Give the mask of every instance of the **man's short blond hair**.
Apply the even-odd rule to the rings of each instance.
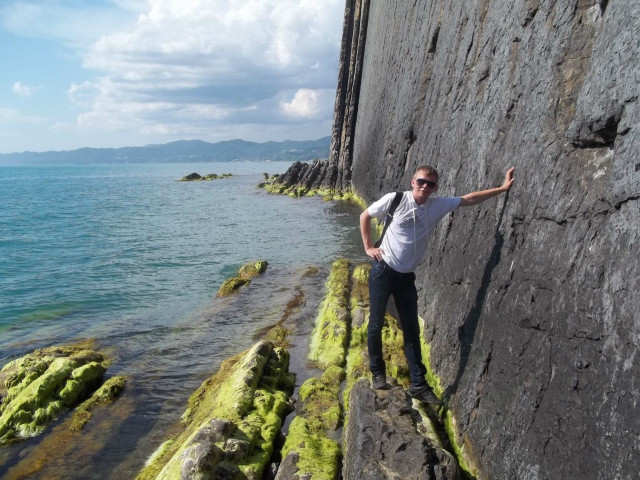
[[[436,181],[439,179],[439,175],[436,169],[428,165],[418,166],[414,175],[414,179],[416,177],[418,173],[422,173],[427,176],[435,177]]]

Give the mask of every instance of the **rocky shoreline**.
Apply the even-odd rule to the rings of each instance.
[[[393,316],[388,315],[383,335],[391,389],[384,391],[372,391],[368,377],[366,342],[369,264],[354,265],[347,259],[334,261],[326,283],[326,293],[318,308],[307,362],[320,374],[305,378],[296,376],[302,366],[290,364],[288,350],[295,326],[281,322],[264,331],[253,347],[229,359],[193,393],[176,429],[172,430],[139,472],[137,479],[213,478],[226,479],[338,479],[375,478],[442,478],[448,479],[473,478],[459,467],[445,432],[446,407],[438,410],[410,399],[404,390],[408,385],[408,370],[402,352],[402,335]],[[114,377],[99,385],[109,362],[104,355],[80,345],[39,350],[6,365],[0,375],[2,391],[2,438],[18,442],[22,436],[42,434],[44,444],[56,444],[63,438],[76,435],[90,421],[93,409],[117,409],[115,401],[124,387],[124,378]],[[28,389],[43,392],[32,372],[44,369],[43,360],[48,366],[61,365],[64,373],[47,394],[16,405],[16,385],[24,385],[22,396]],[[53,430],[44,423],[35,430],[24,415],[14,413],[29,404],[34,411],[46,410],[53,401],[68,409],[52,412],[48,420],[63,419]],[[80,379],[86,379],[89,386],[79,388],[74,405],[66,391]],[[37,470],[32,460],[11,478],[21,478]],[[249,263],[239,270],[260,274],[261,261]],[[29,422],[7,429],[16,417]],[[43,463],[53,461],[56,451],[48,451]],[[94,375],[83,374],[90,369],[96,370]],[[32,418],[45,418],[33,412]],[[61,448],[61,456],[70,452]]]
[[[278,324],[262,334],[264,338],[248,350],[224,362],[219,371],[204,382],[193,395],[182,418],[183,431],[165,440],[147,462],[137,479],[204,478],[347,479],[368,478],[440,478],[447,479],[474,478],[469,472],[461,471],[454,454],[447,450],[450,440],[442,435],[445,430],[440,414],[446,418],[446,408],[438,410],[410,399],[404,390],[409,384],[408,371],[402,351],[402,334],[394,318],[389,314],[384,331],[384,341],[391,387],[388,391],[372,391],[368,377],[366,342],[368,303],[367,283],[369,264],[353,266],[346,258],[334,261],[326,285],[326,294],[318,310],[307,360],[323,373],[304,380],[293,398],[295,366],[290,366],[287,348],[290,329]],[[287,429],[281,429],[288,414],[292,416]]]

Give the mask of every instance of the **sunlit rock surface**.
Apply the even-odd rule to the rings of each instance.
[[[441,222],[418,274],[420,313],[427,323],[424,335],[431,344],[430,360],[446,391],[458,441],[479,478],[633,478],[639,469],[638,352],[640,297],[631,293],[639,290],[637,245],[640,237],[640,134],[639,130],[640,4],[632,1],[540,1],[474,0],[454,3],[428,0],[375,2],[352,0],[347,2],[346,22],[329,169],[335,171],[333,188],[345,188],[345,183],[368,203],[391,191],[409,188],[411,176],[418,165],[431,164],[440,171],[440,195],[459,195],[500,184],[508,167],[515,166],[516,184],[511,192],[478,206],[459,210]]]
[[[138,479],[215,478],[237,478],[260,479],[272,455],[275,441],[285,416],[291,409],[289,397],[293,383],[288,372],[289,355],[282,348],[274,347],[272,343],[261,341],[247,351],[223,362],[218,372],[207,380],[202,385],[191,397],[188,408],[183,415],[184,430],[179,435],[164,442],[147,462],[146,466],[139,475]]]
[[[38,350],[10,362],[4,366],[0,372],[0,445],[41,434],[52,421],[90,396],[100,385],[109,361],[101,354],[89,349],[88,344],[52,347]]]
[[[403,389],[395,388],[385,391],[373,391],[366,379],[361,379],[354,385],[350,395],[350,420],[344,435],[344,449],[345,455],[342,479],[346,480],[402,478],[436,478],[445,480],[456,480],[460,478],[458,465],[452,455],[415,430],[411,403]]]

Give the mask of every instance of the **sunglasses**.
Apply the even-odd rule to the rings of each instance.
[[[427,185],[429,188],[434,189],[439,184],[436,182],[431,180],[420,178],[415,178],[415,180],[416,184],[420,187],[424,187],[422,186]]]

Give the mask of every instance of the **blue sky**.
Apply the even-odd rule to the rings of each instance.
[[[23,1],[1,0],[0,13],[0,153],[146,145],[184,139],[199,139],[212,142],[237,138],[255,141],[316,139],[330,134],[345,0],[39,0]]]

